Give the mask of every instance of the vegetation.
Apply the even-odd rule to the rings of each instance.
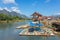
[[[23,18],[18,16],[14,16],[8,15],[1,13],[0,16],[0,23],[4,23],[8,22],[6,23],[11,22],[21,22],[25,20],[28,20],[28,18]]]
[[[0,20],[19,20],[23,19],[23,18],[16,16],[6,15],[2,13],[0,15]]]
[[[0,23],[5,23],[16,22],[22,22],[26,20],[32,20],[30,18],[24,17],[23,18],[19,16],[15,16],[7,15],[3,13],[0,13]]]

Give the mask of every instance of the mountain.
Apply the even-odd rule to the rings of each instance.
[[[52,17],[57,18],[59,18],[60,16],[60,15],[55,15]]]
[[[8,10],[2,9],[4,10],[0,10],[0,14],[2,14],[2,13],[7,15],[10,16],[17,16],[23,18],[27,18],[27,16],[23,14],[18,13],[14,11],[9,12]]]
[[[56,18],[60,17],[60,15],[55,15]]]
[[[10,14],[10,12],[4,9],[2,10],[0,10],[0,15],[2,13],[8,15]]]

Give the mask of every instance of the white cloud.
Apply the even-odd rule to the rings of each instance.
[[[60,15],[60,12],[55,12],[57,13],[53,13],[53,15]]]
[[[17,13],[21,13],[21,12],[18,7],[11,7],[11,10],[17,12]]]
[[[10,12],[12,11],[6,7],[3,8],[1,7],[0,6],[0,10],[3,10],[4,9]]]
[[[56,15],[60,15],[60,13],[56,13]]]
[[[46,3],[50,2],[52,0],[45,0]]]
[[[6,7],[2,8],[6,10],[10,12],[12,11]]]
[[[33,4],[32,2],[32,6],[36,6],[37,5],[37,1],[36,0]]]
[[[16,1],[14,0],[3,0],[3,3],[6,4],[11,4],[9,3],[13,4],[16,4]]]
[[[3,10],[4,9],[10,12],[13,11],[18,13],[22,13],[18,7],[13,7],[9,8],[5,7],[4,8],[0,7],[0,10]]]
[[[0,7],[0,10],[2,10],[4,9]]]

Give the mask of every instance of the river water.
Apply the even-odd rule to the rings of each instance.
[[[5,23],[1,24],[0,22],[0,40],[60,40],[60,37],[56,36],[58,35],[54,36],[47,37],[39,36],[19,36],[19,33],[23,30],[21,29],[16,29],[17,26],[18,28],[18,26],[26,24],[26,20],[25,22],[21,22],[9,23]],[[28,21],[27,20],[27,22],[28,22]]]

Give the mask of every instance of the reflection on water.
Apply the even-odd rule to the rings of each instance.
[[[23,31],[21,30],[23,29],[17,29],[15,28],[21,25],[26,24],[26,20],[25,22],[21,22],[11,23],[0,24],[0,40],[60,40],[59,37],[55,36],[48,37],[36,36],[19,36],[19,32]]]

